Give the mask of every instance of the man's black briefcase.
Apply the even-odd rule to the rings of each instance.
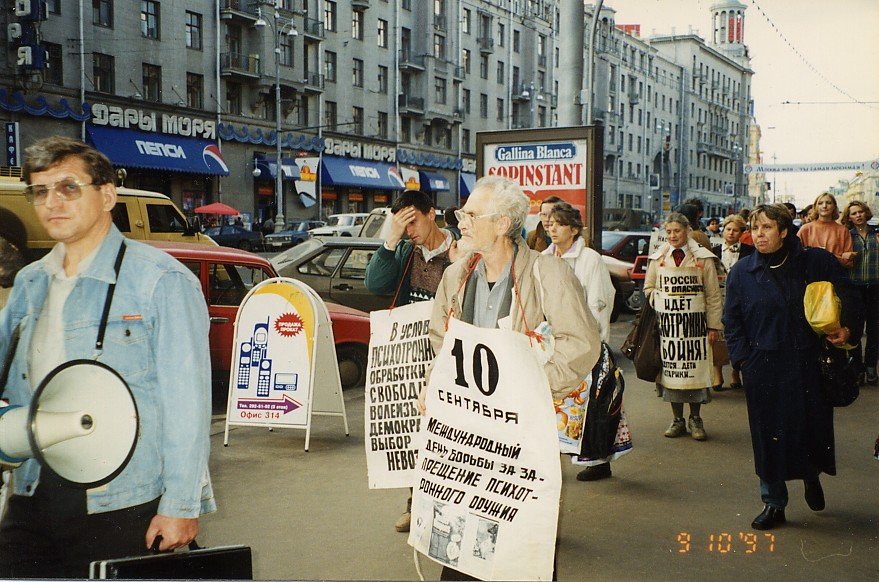
[[[196,542],[191,542],[189,551],[159,553],[137,557],[93,561],[90,566],[90,579],[252,579],[252,562],[251,547],[239,545],[210,548],[199,548]]]

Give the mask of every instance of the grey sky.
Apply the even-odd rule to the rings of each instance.
[[[879,103],[868,105],[855,104],[818,75],[782,40],[758,9],[758,4],[785,37],[814,68],[836,85],[858,100],[879,102],[879,1],[875,0],[820,0],[814,3],[795,0],[739,0],[748,6],[745,18],[745,41],[749,48],[754,73],[752,88],[756,117],[763,130],[762,149],[765,163],[772,163],[773,153],[779,163],[837,162],[864,161],[879,158]],[[606,0],[605,4],[616,9],[616,24],[640,24],[642,37],[649,37],[653,30],[668,34],[674,26],[677,33],[686,33],[690,25],[708,40],[711,26],[710,9],[715,0]],[[778,192],[796,194],[798,207],[811,202],[815,196],[839,180],[853,177],[853,172],[821,172],[817,173],[780,173],[775,176]],[[847,104],[793,105],[784,102],[843,102]]]

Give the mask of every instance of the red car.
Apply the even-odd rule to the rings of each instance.
[[[215,384],[225,388],[229,374],[235,321],[240,303],[251,289],[260,282],[278,276],[274,268],[265,258],[252,253],[236,249],[187,243],[152,241],[148,243],[167,252],[189,268],[200,279],[211,321],[210,338],[211,361]],[[341,381],[344,389],[364,384],[370,331],[369,315],[365,312],[326,301],[326,304],[332,323]]]

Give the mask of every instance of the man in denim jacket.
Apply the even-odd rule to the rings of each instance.
[[[200,286],[190,271],[164,252],[123,237],[112,222],[111,212],[116,202],[113,167],[103,154],[76,140],[52,136],[27,149],[23,177],[29,185],[26,194],[48,234],[59,243],[45,258],[20,270],[6,308],[0,314],[0,362],[6,360],[14,330],[19,328],[20,340],[12,361],[4,397],[13,405],[29,406],[34,391],[55,366],[77,359],[97,360],[115,369],[132,389],[139,415],[139,435],[133,455],[121,473],[105,485],[87,491],[72,487],[31,459],[14,471],[14,495],[0,524],[0,578],[39,577],[85,577],[90,560],[145,554],[157,536],[162,535],[161,550],[184,546],[198,534],[198,515],[215,510],[208,469],[210,409],[209,319]],[[102,348],[96,344],[108,286],[116,282]],[[113,267],[124,241],[125,250],[118,277]]]

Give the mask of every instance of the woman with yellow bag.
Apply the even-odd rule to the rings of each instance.
[[[805,316],[804,299],[808,283],[823,281],[831,282],[842,304],[841,325],[827,331],[826,339],[838,347],[846,342],[859,316],[857,300],[853,299],[844,270],[835,256],[820,248],[804,248],[793,232],[791,216],[784,205],[760,205],[751,212],[751,226],[756,252],[735,264],[728,276],[723,320],[730,361],[741,370],[746,395],[756,472],[760,480],[760,490],[764,508],[751,524],[754,529],[767,530],[784,523],[788,496],[786,480],[804,480],[805,499],[811,510],[820,511],[826,506],[819,473],[836,474],[833,425],[833,408],[823,392],[819,366],[822,339],[813,331]]]

